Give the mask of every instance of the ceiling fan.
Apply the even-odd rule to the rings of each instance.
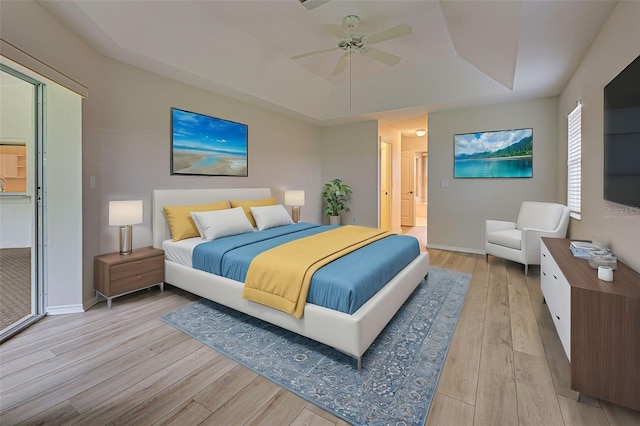
[[[390,66],[394,66],[400,62],[400,57],[384,51],[371,47],[372,45],[413,33],[411,26],[405,23],[387,29],[371,35],[367,36],[355,30],[360,19],[357,15],[348,15],[343,20],[343,24],[346,28],[336,24],[324,24],[324,27],[332,34],[338,38],[337,46],[310,52],[299,54],[292,57],[292,59],[298,59],[318,54],[339,50],[346,52],[340,58],[333,71],[332,75],[340,75],[344,70],[352,53],[359,53],[364,56]]]

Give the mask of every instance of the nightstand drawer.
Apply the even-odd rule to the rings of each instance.
[[[138,259],[123,263],[111,266],[110,276],[112,281],[119,280],[130,276],[165,268],[164,267],[164,256],[154,256],[154,257]]]
[[[110,289],[111,294],[105,294],[108,296],[117,295],[139,289],[157,283],[163,282],[164,278],[164,269],[146,272],[116,280],[111,281],[109,291]]]

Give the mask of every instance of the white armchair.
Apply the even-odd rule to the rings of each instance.
[[[524,264],[524,274],[528,275],[528,265],[540,265],[540,253],[541,237],[566,238],[570,211],[568,207],[561,204],[525,201],[522,205],[516,222],[493,220],[486,220],[486,260],[491,255]]]

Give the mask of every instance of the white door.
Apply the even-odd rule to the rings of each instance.
[[[403,151],[401,155],[401,225],[412,227],[416,225],[416,210],[415,187],[415,159],[413,151]]]

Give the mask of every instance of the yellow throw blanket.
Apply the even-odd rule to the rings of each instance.
[[[297,318],[302,318],[312,276],[318,269],[336,259],[370,243],[390,235],[390,233],[378,229],[359,226],[344,226],[290,242],[263,252],[253,259],[248,270],[242,295],[243,298],[272,307],[290,314]]]

